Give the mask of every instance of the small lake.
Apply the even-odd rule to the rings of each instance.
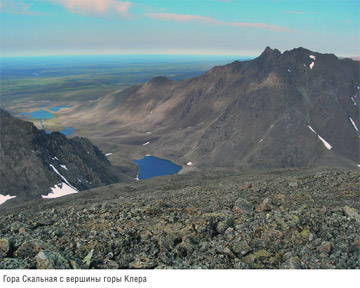
[[[55,115],[47,111],[43,110],[39,110],[29,113],[31,117],[31,118],[39,120],[43,120],[55,118]]]
[[[62,106],[57,106],[49,108],[50,111],[52,111],[56,112],[63,108],[70,108],[73,106],[69,106],[66,105]]]
[[[172,162],[168,160],[163,159],[151,156],[147,156],[139,160],[134,160],[134,161],[139,167],[139,174],[138,176],[139,180],[145,179],[158,176],[161,176],[177,174],[182,168],[181,166],[177,165]]]
[[[69,136],[75,133],[75,128],[71,127],[65,127],[63,130],[59,131],[46,131],[47,134],[51,134],[53,132],[59,132],[65,135],[65,136]]]
[[[40,120],[52,119],[56,116],[52,113],[48,111],[44,110],[42,110],[42,108],[46,108],[48,106],[39,106],[40,110],[34,111],[30,113],[26,112],[20,112],[21,116],[29,116],[33,119]],[[62,106],[55,106],[48,109],[49,110],[53,112],[57,112],[61,109],[67,108],[71,108],[73,106],[64,105]]]
[[[20,112],[21,116],[30,116],[32,119],[39,120],[42,126],[42,129],[44,129],[44,126],[42,122],[44,120],[56,118],[54,114],[48,111],[40,109],[42,108],[49,107],[47,106],[39,106],[40,110],[34,111],[29,113],[27,112]],[[57,131],[67,136],[71,135],[75,133],[75,128],[71,127],[66,127],[61,131]],[[48,109],[49,110],[55,112],[59,111],[61,109],[66,108],[70,108],[73,106],[64,105],[62,106],[55,106]],[[48,134],[50,134],[55,131],[44,131]]]

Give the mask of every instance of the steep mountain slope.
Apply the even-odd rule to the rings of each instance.
[[[111,141],[129,152],[131,156],[150,154],[175,160],[182,166],[190,161],[194,164],[190,169],[212,169],[216,167],[286,167],[330,165],[355,168],[359,162],[359,95],[360,83],[359,62],[348,59],[338,59],[335,55],[316,53],[303,48],[299,48],[282,53],[278,50],[267,47],[259,57],[253,60],[241,62],[236,61],[225,66],[215,67],[201,76],[178,82],[174,82],[164,77],[157,77],[151,81],[105,97],[83,110],[89,115],[86,120],[90,122],[95,132],[98,145]],[[151,142],[145,147],[141,147],[144,142]]]
[[[122,181],[129,181],[129,177],[125,175],[119,167],[112,166],[103,153],[87,139],[76,137],[68,140],[63,134],[56,132],[49,135],[38,129],[31,123],[13,117],[5,111],[0,108],[0,138],[1,142],[0,157],[0,194],[4,195],[17,196],[9,202],[14,204],[48,195],[50,197],[61,194],[75,193],[82,190]]]

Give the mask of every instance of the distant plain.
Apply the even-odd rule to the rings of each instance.
[[[49,102],[60,103],[79,102],[93,100],[117,90],[122,90],[131,86],[148,81],[157,76],[164,76],[176,81],[196,76],[208,70],[215,65],[222,65],[237,60],[247,58],[226,55],[222,56],[191,55],[116,55],[110,56],[97,55],[93,56],[62,56],[40,57],[15,57],[1,58],[0,84],[1,88],[1,106],[16,111],[19,106],[36,102],[45,103]]]
[[[116,93],[132,86],[144,83],[158,76],[164,76],[174,81],[178,81],[200,75],[215,66],[228,64],[236,60],[249,60],[249,57],[229,55],[92,55],[86,56],[16,57],[0,58],[1,63],[0,78],[0,106],[9,111],[15,116],[33,122],[38,129],[43,128],[48,131],[60,131],[69,126],[76,128],[74,135],[87,137],[105,153],[119,151],[108,158],[114,165],[126,165],[135,167],[132,159],[144,157],[142,145],[131,145],[115,145],[113,137],[105,137],[96,125],[89,128],[85,119],[92,119],[92,115],[84,115],[88,111],[81,108],[109,94]],[[55,118],[40,121],[32,118],[27,114],[40,109],[55,114]],[[72,106],[58,111],[53,111],[52,107],[61,105]],[[132,132],[124,130],[125,135]]]

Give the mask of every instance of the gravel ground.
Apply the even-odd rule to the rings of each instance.
[[[319,169],[291,169],[264,171],[222,171],[171,176],[151,179],[129,184],[116,184],[87,191],[59,199],[31,203],[25,206],[0,211],[0,269],[128,269],[335,269],[360,269],[360,175],[357,170]]]

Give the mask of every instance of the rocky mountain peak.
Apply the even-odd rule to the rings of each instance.
[[[150,83],[154,85],[163,85],[168,84],[173,82],[168,78],[164,76],[159,76],[154,78],[148,83]]]
[[[292,54],[295,55],[297,54],[300,55],[306,54],[306,55],[310,53],[315,53],[307,49],[302,47],[297,47],[299,48],[295,48],[289,51],[285,51],[290,53]]]
[[[331,166],[357,168],[359,163],[359,110],[360,88],[358,63],[350,60],[339,60],[334,55],[315,52],[301,47],[282,53],[278,50],[267,47],[259,57],[249,61],[238,61],[222,66],[217,66],[200,76],[177,82],[172,82],[164,77],[158,77],[147,83],[120,93],[117,97],[124,100],[116,109],[112,120],[122,121],[135,130],[145,126],[147,131],[154,131],[160,127],[161,131],[152,133],[152,146],[146,146],[145,154],[159,153],[159,157],[176,160],[180,163],[197,162],[191,169],[209,170],[215,167],[239,167],[264,168],[268,167]],[[119,146],[129,142],[132,148],[139,142],[133,141],[135,133],[130,132]]]
[[[281,52],[277,49],[273,49],[268,46],[267,46],[260,56],[259,58],[278,58],[281,54]]]

